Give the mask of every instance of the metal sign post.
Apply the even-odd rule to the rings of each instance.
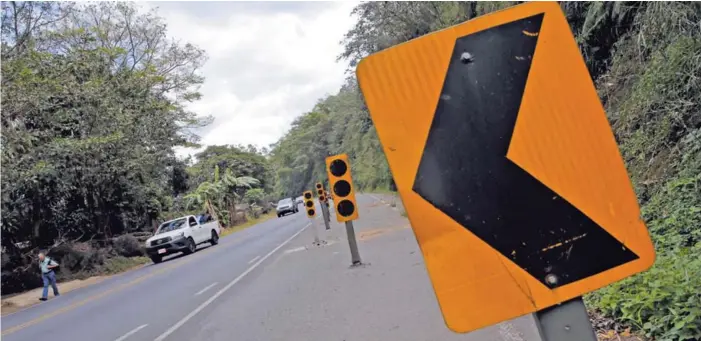
[[[316,219],[312,219],[312,223],[311,221],[312,226],[311,227],[313,231],[314,240],[314,244],[319,244],[320,242],[320,241],[317,229],[317,224],[318,226]]]
[[[598,341],[593,329],[585,306],[580,296],[569,301],[539,311],[534,314],[542,341]]]
[[[321,202],[320,204],[324,222],[326,230],[330,230],[330,220],[328,207],[325,202]]]
[[[359,254],[357,243],[353,226],[353,222],[349,220],[345,222],[345,224],[350,251],[351,251],[352,265],[361,265],[361,260]]]

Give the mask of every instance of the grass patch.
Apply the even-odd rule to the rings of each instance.
[[[273,211],[269,212],[269,213],[261,215],[259,218],[255,219],[249,217],[248,221],[246,223],[239,225],[222,229],[220,237],[224,237],[226,236],[245,229],[254,225],[261,223],[270,219],[276,217],[276,213]]]
[[[103,268],[101,274],[111,275],[123,272],[131,269],[137,266],[149,263],[151,260],[147,257],[143,256],[133,257],[116,256],[106,260]]]

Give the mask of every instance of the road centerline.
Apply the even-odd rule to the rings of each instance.
[[[154,341],[162,341],[171,334],[183,325],[189,320],[209,305],[220,296],[246,276],[249,273],[259,266],[263,262],[281,248],[290,242],[308,227],[312,224],[308,223],[297,232],[276,247],[252,265],[246,270],[200,305],[187,315],[163,333],[157,337]]]

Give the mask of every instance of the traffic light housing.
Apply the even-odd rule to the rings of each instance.
[[[306,213],[309,218],[314,218],[316,214],[315,209],[315,204],[313,199],[313,195],[311,191],[305,191],[303,194],[304,205]]]
[[[358,218],[358,212],[351,174],[350,165],[346,154],[338,154],[340,155],[331,156],[326,159],[326,165],[329,182],[334,200],[335,210],[338,222],[345,222],[354,220]]]
[[[316,183],[316,188],[320,203],[323,203],[327,201],[327,196],[322,183]]]

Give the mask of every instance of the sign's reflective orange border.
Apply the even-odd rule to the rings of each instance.
[[[440,306],[448,328],[458,332],[467,332],[548,307],[597,289],[646,269],[654,263],[654,249],[640,213],[637,201],[606,116],[572,33],[559,5],[553,2],[531,2],[485,16],[422,37],[369,56],[358,65],[357,76],[397,186],[421,249]],[[508,155],[526,167],[529,173],[570,202],[638,255],[639,259],[553,290],[549,289],[413,192],[412,187],[456,38],[540,13],[545,13],[537,46]]]

